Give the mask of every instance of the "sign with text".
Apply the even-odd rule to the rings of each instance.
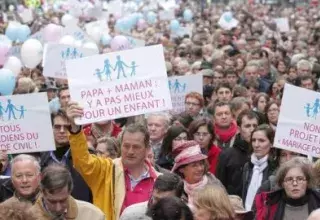
[[[281,104],[280,113],[277,126],[274,144],[275,147],[300,153],[306,155],[310,155],[314,157],[320,157],[320,93],[287,84],[286,83]]]
[[[286,32],[290,31],[290,28],[288,18],[277,18],[273,20],[276,22],[277,28],[278,28],[280,32]]]
[[[163,52],[163,48],[160,44],[155,46],[145,47],[135,49],[92,56],[74,60],[67,60],[66,65],[71,98],[84,108],[84,115],[80,118],[76,120],[76,124],[84,124],[143,114],[160,111],[168,110],[172,108],[170,93],[168,85],[165,62]]]
[[[185,95],[191,92],[197,92],[201,94],[202,96],[203,90],[203,79],[202,75],[198,74],[200,75],[189,75],[185,76],[171,77],[168,79],[168,83],[171,95],[172,104],[173,110],[172,108],[172,113],[177,114],[182,112],[185,111]]]
[[[94,50],[92,50],[85,48],[74,47],[66,45],[53,43],[48,43],[50,44],[46,44],[44,51],[43,60],[43,75],[47,77],[51,77],[58,78],[67,79],[66,71],[65,68],[65,64],[66,60],[75,59],[76,59],[89,56],[96,54]]]
[[[32,93],[30,94],[7,96],[0,96],[0,150],[3,150],[10,154],[45,151],[55,150],[55,146],[47,97],[47,93]]]

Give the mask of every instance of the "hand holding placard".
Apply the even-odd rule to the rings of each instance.
[[[80,118],[83,114],[84,112],[82,107],[80,107],[78,103],[70,101],[68,104],[66,112],[68,118],[71,124],[71,132],[77,132],[80,128],[80,126],[76,125],[74,120],[76,119],[74,118]]]

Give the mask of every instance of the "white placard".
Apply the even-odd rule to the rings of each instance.
[[[85,25],[85,29],[88,34],[89,34],[95,31],[96,28],[99,28],[101,31],[101,33],[107,33],[108,35],[109,31],[108,24],[107,25],[107,20],[103,19],[104,20],[100,20],[92,22],[91,22]]]
[[[144,47],[135,49],[92,56],[75,60],[67,60],[66,65],[71,98],[85,108],[83,118],[75,120],[77,124],[84,124],[149,113],[152,112],[168,110],[172,108],[170,93],[168,85],[165,62],[164,58],[162,45]]]
[[[46,93],[30,93],[30,94],[7,96],[0,96],[0,150],[5,150],[9,154],[32,152],[47,151],[54,150],[55,146],[51,122],[48,102]]]
[[[203,90],[203,76],[199,74],[197,75],[191,75],[183,76],[171,77],[168,79],[168,83],[171,95],[172,105],[173,108],[172,111],[173,114],[177,114],[185,111],[185,95],[191,92],[197,92],[201,94],[202,96]]]
[[[159,11],[159,19],[162,21],[169,21],[175,19],[175,13],[174,9],[169,9],[167,10],[163,10]]]
[[[223,13],[218,22],[219,26],[222,28],[226,30],[230,30],[238,25],[239,21],[232,16],[231,12],[226,12],[224,13]]]
[[[130,48],[134,49],[135,48],[144,47],[146,42],[143,40],[129,36],[126,36],[130,44]]]
[[[286,83],[281,104],[280,113],[278,121],[274,143],[275,147],[315,157],[320,157],[320,93],[302,88],[287,84]]]
[[[34,20],[33,15],[32,9],[27,8],[23,8],[25,9],[20,13],[19,14],[20,18],[21,17],[22,22],[26,24],[27,23],[32,22]]]
[[[290,31],[290,28],[288,18],[277,18],[273,20],[276,22],[277,28],[278,28],[280,32],[286,32]]]
[[[83,30],[79,27],[75,25],[71,25],[66,27],[65,27],[63,31],[63,36],[66,35],[68,35],[73,36],[76,41],[80,41],[84,43],[84,42],[88,41],[92,41],[91,40]]]
[[[43,75],[47,77],[51,77],[58,78],[67,79],[66,71],[65,68],[65,64],[66,60],[75,59],[76,59],[89,56],[96,54],[94,50],[92,50],[85,48],[74,47],[66,45],[53,43],[48,43],[50,44],[46,44],[44,51],[43,60]]]

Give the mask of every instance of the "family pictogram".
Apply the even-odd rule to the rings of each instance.
[[[0,104],[0,120],[4,121],[5,120],[9,120],[7,121],[19,119],[16,117],[18,116],[20,120],[24,118],[24,114],[26,110],[23,105],[19,107],[16,107],[12,102],[9,98],[7,101],[7,106],[5,107],[4,108],[1,101]],[[21,115],[17,116],[19,115],[16,115],[17,113]]]
[[[172,92],[177,93],[185,92],[186,88],[186,83],[182,83],[182,85],[177,78],[174,82],[173,84],[171,80],[169,80],[169,87],[170,91],[174,91]]]

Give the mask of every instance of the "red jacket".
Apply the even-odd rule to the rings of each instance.
[[[221,149],[218,147],[214,145],[213,144],[210,148],[209,152],[208,153],[209,170],[211,173],[215,175],[216,173],[216,169],[218,161],[219,156],[221,152]]]
[[[267,198],[268,192],[263,192],[261,193],[256,195],[255,200],[256,219],[257,220],[273,220],[278,207],[278,203],[276,203],[270,206],[271,205],[267,205]]]

